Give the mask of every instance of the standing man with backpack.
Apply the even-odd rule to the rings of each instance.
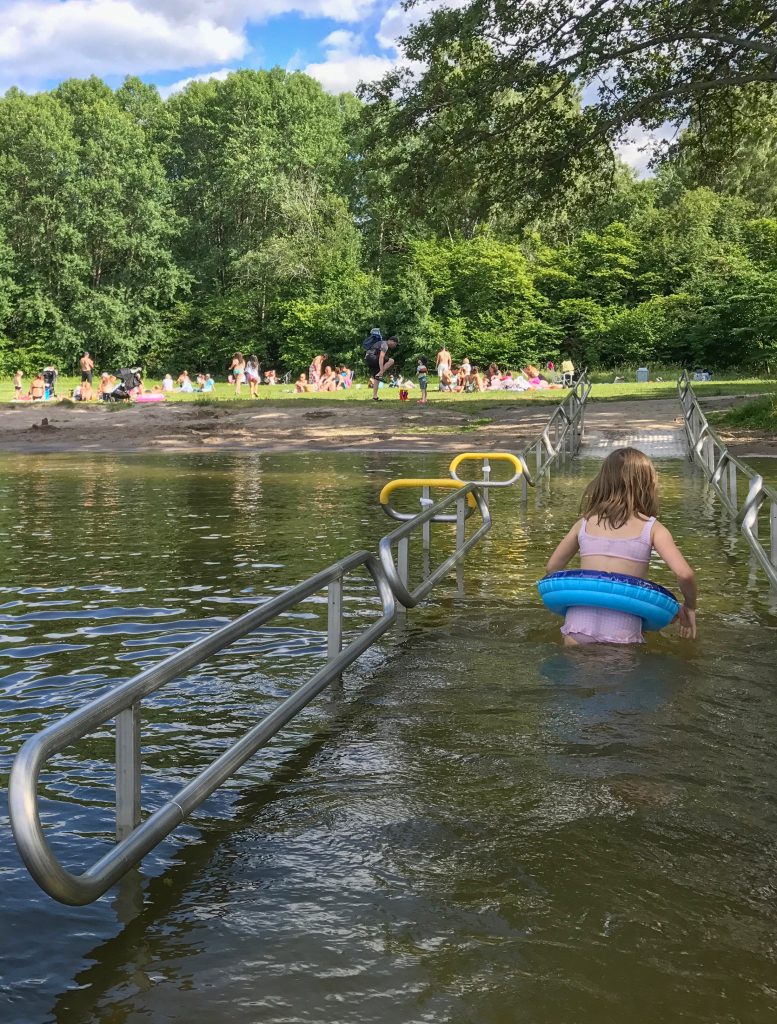
[[[373,328],[368,337],[363,343],[365,351],[365,361],[370,375],[373,388],[373,401],[379,401],[378,391],[383,373],[394,365],[394,358],[386,358],[389,350],[395,348],[398,344],[397,339],[393,337],[383,340],[379,328]]]

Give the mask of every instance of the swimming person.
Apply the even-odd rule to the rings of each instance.
[[[605,460],[600,471],[585,489],[581,504],[583,515],[559,544],[548,561],[546,572],[550,574],[563,570],[579,549],[582,569],[624,574],[643,579],[647,577],[650,557],[653,547],[676,577],[685,602],[678,614],[681,638],[695,638],[697,591],[694,572],[677,547],[669,531],[657,521],[658,501],[657,475],[653,463],[640,451],[627,447],[612,452]],[[641,618],[630,613],[597,607],[569,607],[561,631],[567,644],[613,643],[622,644],[643,642]]]

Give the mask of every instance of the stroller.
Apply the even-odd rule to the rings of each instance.
[[[44,397],[47,399],[55,397],[56,393],[56,387],[58,372],[53,366],[49,366],[42,371],[42,375],[44,383]]]
[[[103,395],[103,400],[111,402],[129,400],[131,396],[131,392],[140,386],[142,382],[140,367],[134,368],[122,368],[117,371],[118,382],[112,391]]]

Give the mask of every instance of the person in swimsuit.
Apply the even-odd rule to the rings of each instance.
[[[42,373],[38,373],[31,382],[30,389],[30,395],[31,399],[36,401],[44,399],[45,393],[45,385]]]
[[[647,575],[651,553],[654,548],[676,577],[685,602],[679,613],[680,637],[695,638],[697,591],[694,572],[679,550],[668,530],[657,521],[658,501],[657,477],[654,465],[641,451],[627,447],[612,452],[604,462],[598,475],[585,489],[581,505],[582,516],[559,544],[547,564],[546,572],[550,574],[563,570],[579,550],[582,569],[625,574],[644,579]],[[581,606],[568,609],[561,632],[567,645],[599,643],[631,644],[643,642],[642,621],[638,616],[615,610]]]
[[[313,390],[318,390],[321,379],[324,363],[327,357],[325,352],[314,357],[310,365],[308,373],[308,381]]]
[[[450,373],[452,366],[452,358],[451,354],[443,344],[442,348],[437,352],[435,363],[437,373],[441,382],[444,372]],[[443,390],[441,386],[439,390]]]
[[[248,358],[245,369],[245,373],[246,379],[249,385],[250,398],[259,398],[258,390],[261,379],[261,365],[257,356],[252,354]]]
[[[14,399],[18,400],[22,398],[22,392],[23,388],[22,384],[23,378],[23,370],[17,370],[14,375],[13,381],[14,387]]]
[[[246,360],[241,352],[235,352],[232,359],[229,369],[229,376],[231,376],[235,391],[235,397],[240,397],[240,392],[241,386],[245,381]]]
[[[85,351],[79,362],[81,371],[81,382],[87,382],[92,385],[93,378],[94,362],[90,356],[89,352]]]

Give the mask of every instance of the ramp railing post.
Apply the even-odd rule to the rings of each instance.
[[[327,622],[327,659],[331,660],[341,653],[342,647],[342,634],[343,618],[342,614],[343,600],[343,580],[340,578],[329,583],[327,590],[328,615]]]
[[[737,468],[735,462],[729,460],[728,469],[728,483],[729,499],[734,510],[736,510],[738,506]]]
[[[424,552],[429,553],[431,544],[431,523],[427,521],[422,524],[422,544]],[[422,512],[429,508],[433,503],[430,497],[430,488],[426,486],[422,488],[421,506]]]
[[[136,703],[117,713],[115,720],[116,734],[116,837],[119,842],[129,836],[140,825],[141,813],[141,726],[140,703]]]
[[[456,549],[458,550],[463,547],[465,541],[466,505],[466,495],[457,499],[456,506]]]

